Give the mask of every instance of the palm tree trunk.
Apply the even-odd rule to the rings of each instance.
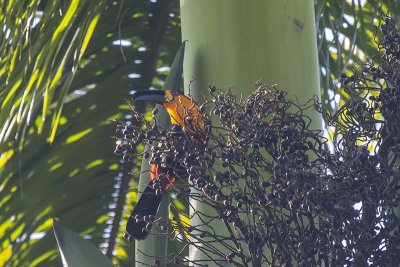
[[[142,75],[141,86],[144,90],[149,89],[152,83],[155,73],[157,59],[159,56],[161,42],[165,34],[170,16],[169,17],[173,4],[173,0],[157,1],[153,11],[153,16],[149,23],[152,34],[146,44],[147,49],[143,59],[143,64],[141,70]],[[159,258],[160,264],[164,264],[167,255],[168,237],[165,235],[154,235],[150,234],[146,240],[135,241],[135,256],[136,266],[153,265],[155,258]],[[141,172],[139,180],[138,189],[139,193],[138,200],[140,196],[140,193],[144,191],[149,182],[149,160],[143,158],[141,168]],[[168,221],[169,215],[169,195],[165,194],[162,199],[157,216],[162,218]],[[158,108],[159,111],[158,118],[160,122],[166,125],[169,120],[167,112],[161,108]],[[152,231],[161,232],[160,227],[154,226]]]
[[[208,84],[214,84],[218,88],[226,89],[231,88],[238,95],[248,96],[253,90],[253,85],[260,79],[267,84],[278,84],[279,87],[288,92],[292,99],[296,97],[302,104],[314,95],[319,96],[319,70],[316,37],[314,6],[314,0],[255,0],[251,1],[231,0],[210,0],[194,1],[180,0],[183,40],[188,40],[184,68],[184,83],[186,88],[191,81],[191,96],[200,101],[208,92]],[[189,251],[191,260],[205,259],[205,255],[192,246]],[[317,114],[308,114],[313,121],[313,129],[321,129],[321,117]],[[200,203],[191,203],[195,209],[205,213],[212,212]],[[221,223],[212,227],[220,232],[225,228]],[[194,225],[199,224],[199,218],[194,217],[190,224]]]
[[[157,259],[164,265],[166,259],[168,242],[168,237],[165,235],[155,234],[151,234],[144,240],[135,241],[135,248],[136,252],[135,257],[136,266],[146,266],[146,264],[151,266],[154,265],[154,260]],[[149,169],[150,169],[149,159],[146,159],[143,157],[138,187],[139,194],[138,199],[140,198],[141,192],[143,192],[148,184],[150,179]],[[164,194],[156,217],[163,218],[164,220],[168,220],[169,214],[169,204],[170,202],[168,194]],[[160,113],[158,117],[161,122],[166,122],[169,118],[165,111],[159,108]],[[151,230],[158,233],[162,232],[160,227],[155,224]]]

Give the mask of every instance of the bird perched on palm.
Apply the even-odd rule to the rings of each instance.
[[[167,110],[174,128],[181,130],[183,134],[187,135],[194,139],[202,142],[207,140],[209,129],[207,121],[208,121],[202,112],[200,107],[190,98],[175,91],[171,90],[161,91],[149,90],[135,93],[132,97],[133,101],[145,101],[157,103],[161,105]],[[149,224],[142,218],[154,218],[160,205],[162,198],[162,192],[170,187],[176,181],[176,168],[171,168],[166,164],[159,162],[153,162],[150,167],[150,180],[138,201],[128,220],[126,227],[127,234],[137,240],[142,240],[147,237],[151,228],[151,224]],[[182,166],[177,167],[182,169]]]

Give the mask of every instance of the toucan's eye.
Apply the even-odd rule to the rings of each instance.
[[[177,95],[178,94],[176,90],[171,90],[171,92],[173,95]]]
[[[172,101],[174,97],[173,94],[174,94],[173,91],[169,90],[165,91],[165,99],[168,101]]]

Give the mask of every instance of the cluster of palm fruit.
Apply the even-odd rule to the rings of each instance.
[[[115,151],[127,159],[135,157],[135,146],[144,142],[149,149],[142,153],[150,162],[171,170],[178,181],[168,189],[184,201],[193,199],[207,206],[215,212],[207,214],[193,210],[191,215],[200,218],[201,223],[187,226],[153,218],[147,223],[159,223],[174,239],[179,232],[181,241],[197,247],[209,255],[211,260],[220,265],[227,261],[242,266],[331,266],[396,266],[400,253],[399,217],[400,211],[400,73],[400,35],[392,19],[387,17],[386,23],[381,26],[382,40],[379,44],[384,52],[382,63],[377,66],[370,64],[355,70],[351,76],[342,75],[343,83],[350,98],[335,114],[327,114],[320,103],[314,99],[304,106],[292,102],[282,90],[257,83],[254,93],[244,100],[239,100],[231,91],[225,92],[210,86],[210,99],[198,107],[212,121],[211,128],[205,139],[195,138],[192,132],[186,132],[178,125],[168,128],[160,127],[155,116],[153,122],[146,121],[141,113],[133,111],[138,124],[119,126],[123,136]],[[337,130],[337,139],[329,141],[334,145],[332,150],[327,150],[327,141],[321,131],[312,130],[307,115],[311,112],[322,113],[327,124]],[[201,266],[205,263],[190,262],[185,255],[174,255],[172,259]],[[220,226],[225,231],[217,231],[211,226],[216,221],[221,221]]]

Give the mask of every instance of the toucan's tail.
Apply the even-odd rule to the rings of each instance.
[[[153,182],[151,181],[143,192],[129,218],[126,226],[126,230],[128,234],[137,240],[142,240],[146,238],[149,233],[150,229],[146,229],[147,222],[143,221],[143,219],[138,222],[136,220],[136,215],[141,215],[141,217],[151,215],[155,216],[156,214],[162,198],[162,194],[156,195],[156,189],[153,188]]]

